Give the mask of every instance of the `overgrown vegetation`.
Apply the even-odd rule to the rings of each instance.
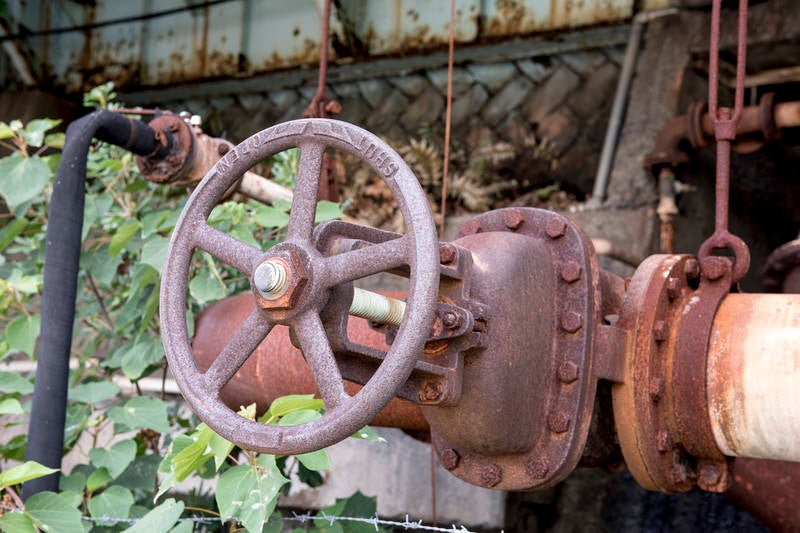
[[[164,391],[144,391],[140,383],[149,376],[164,380],[167,370],[159,335],[158,302],[160,274],[171,232],[186,198],[185,192],[151,184],[142,178],[130,153],[107,144],[95,143],[89,155],[79,289],[76,310],[64,452],[76,466],[61,478],[61,492],[36,494],[23,505],[18,496],[18,484],[51,471],[31,462],[10,468],[24,459],[33,370],[40,324],[39,306],[42,283],[48,199],[64,136],[53,132],[59,121],[45,119],[28,122],[0,123],[0,145],[13,152],[0,160],[0,193],[7,209],[0,205],[0,444],[1,470],[0,530],[11,532],[42,530],[63,532],[106,531],[191,531],[196,523],[184,520],[190,516],[204,517],[203,530],[280,531],[283,524],[274,511],[276,501],[293,476],[312,486],[323,482],[319,472],[331,467],[325,450],[289,458],[240,451],[194,418],[180,403],[167,401]],[[265,248],[279,241],[288,218],[289,204],[267,206],[251,202],[227,202],[214,209],[209,222],[243,241]],[[197,253],[189,290],[193,300],[190,313],[195,316],[203,305],[248,288],[248,280],[235,270],[219,265],[206,253]],[[320,417],[325,406],[310,396],[293,396],[277,399],[259,420],[265,424],[292,425]],[[338,503],[326,512],[336,512],[347,505],[348,512],[373,517],[376,502],[357,494],[350,503]],[[84,104],[95,107],[113,106],[113,88],[108,84],[87,93]],[[273,174],[291,183],[292,154],[275,160]],[[180,496],[174,490],[189,478],[211,480]],[[337,205],[321,204],[317,219],[340,216]],[[12,361],[31,370],[21,373],[2,369],[4,364]],[[256,405],[242,407],[242,415],[255,420]],[[377,435],[367,428],[357,436],[377,441]],[[338,529],[322,521],[314,526],[326,532]]]

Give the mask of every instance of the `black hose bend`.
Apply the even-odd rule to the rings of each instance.
[[[124,148],[138,155],[155,155],[164,148],[156,139],[155,132],[145,123],[127,118],[111,111],[99,110],[77,120],[68,126],[62,156],[57,170],[49,209],[46,236],[41,328],[38,349],[38,360],[26,454],[26,460],[36,461],[48,467],[60,469],[63,449],[70,353],[75,307],[84,207],[87,155],[93,137]],[[58,491],[59,473],[26,482],[23,487],[23,499],[42,491]]]

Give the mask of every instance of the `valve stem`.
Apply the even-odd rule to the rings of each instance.
[[[406,302],[369,291],[358,288],[354,288],[354,293],[349,312],[352,315],[371,321],[398,327],[402,320],[406,306]]]

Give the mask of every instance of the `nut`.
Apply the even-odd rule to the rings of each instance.
[[[450,244],[442,244],[439,249],[440,259],[440,264],[451,264],[455,261],[457,256],[457,252],[454,246]]]
[[[653,336],[656,341],[663,341],[667,339],[669,331],[669,329],[666,322],[662,320],[656,320],[654,324],[653,331]]]
[[[423,387],[418,393],[418,397],[421,402],[435,402],[441,399],[444,391],[442,383],[438,381],[426,381],[423,386]]]
[[[573,333],[578,331],[582,326],[582,315],[576,312],[572,311],[568,311],[563,313],[561,317],[561,325],[562,329],[569,333]]]
[[[556,239],[562,237],[566,232],[566,223],[560,218],[551,218],[547,223],[545,229],[546,234],[551,238]]]
[[[460,229],[460,233],[464,235],[470,235],[480,233],[482,229],[480,221],[473,219],[464,223]]]
[[[308,278],[306,271],[294,252],[289,251],[288,256],[273,256],[263,262],[256,269],[257,273],[266,262],[274,265],[278,265],[285,271],[285,279],[283,286],[274,298],[268,298],[259,290],[258,285],[262,280],[255,280],[255,271],[251,283],[253,292],[259,305],[265,310],[288,310],[293,308],[302,292],[303,288],[307,282]]]
[[[502,479],[502,470],[496,465],[490,464],[481,468],[480,473],[480,480],[482,485],[488,487],[493,487],[500,483]]]
[[[729,260],[722,257],[716,257],[712,256],[705,259],[702,265],[702,274],[711,281],[716,281],[723,277],[730,268]]]
[[[668,297],[671,301],[675,299],[680,295],[681,286],[681,282],[679,278],[675,277],[669,277],[666,284]]]
[[[649,395],[652,402],[658,402],[662,399],[664,392],[664,385],[665,387],[664,379],[659,377],[650,378],[648,390]]]
[[[522,214],[519,210],[514,209],[510,209],[503,212],[503,220],[504,224],[508,229],[515,230],[519,228],[524,222],[524,218]]]
[[[582,272],[582,267],[574,262],[568,262],[562,266],[561,271],[561,279],[568,283],[571,283],[580,279]]]
[[[551,414],[548,418],[548,427],[552,432],[557,433],[563,433],[568,431],[570,424],[570,418],[565,414],[561,412],[557,412]]]
[[[571,383],[577,380],[579,374],[579,370],[578,365],[570,361],[568,361],[561,364],[558,369],[558,374],[559,380],[565,383]]]
[[[658,452],[665,453],[671,449],[672,445],[672,441],[670,436],[667,431],[660,431],[656,437],[656,445]]]
[[[445,327],[449,329],[456,329],[461,325],[461,321],[460,316],[457,312],[453,311],[446,311],[442,317],[442,321]]]
[[[704,465],[699,472],[698,483],[701,488],[712,487],[718,484],[722,477],[720,470],[714,465]]]
[[[690,258],[685,262],[684,267],[684,272],[689,280],[694,280],[698,278],[700,274],[700,269],[698,261],[694,258]]]
[[[681,463],[677,463],[672,466],[670,470],[670,477],[672,482],[676,484],[682,484],[686,482],[688,478],[688,473],[687,469],[685,465]]]
[[[447,470],[451,470],[455,469],[458,465],[460,461],[460,457],[459,453],[455,450],[451,448],[447,448],[440,452],[439,457],[440,464]]]

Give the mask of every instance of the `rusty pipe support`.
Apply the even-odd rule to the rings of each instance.
[[[800,329],[800,296],[784,294],[730,294],[721,304],[715,316],[708,351],[707,381],[709,415],[718,447],[725,455],[791,461],[800,461],[800,357],[800,349],[797,343],[797,333]]]

